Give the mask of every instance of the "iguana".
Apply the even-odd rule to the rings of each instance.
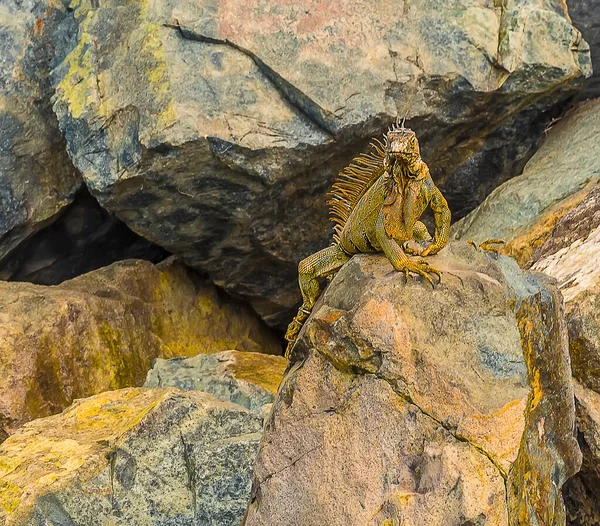
[[[384,252],[395,270],[420,275],[434,286],[431,274],[441,279],[441,273],[422,259],[415,261],[409,259],[406,253],[424,256],[436,254],[446,245],[449,237],[451,215],[447,202],[433,182],[426,164],[421,158],[418,141],[414,132],[397,121],[384,136],[383,143],[375,138],[371,144],[372,150],[356,157],[350,165],[340,172],[337,180],[331,190],[329,199],[330,219],[335,223],[332,245],[302,260],[298,265],[299,281],[303,302],[297,314],[288,327],[285,337],[288,342],[286,353],[287,358],[304,322],[308,317],[320,293],[318,279],[333,274],[356,253]],[[426,227],[419,219],[428,205],[433,209],[435,228],[433,241]],[[404,246],[410,240],[432,242],[424,249]]]

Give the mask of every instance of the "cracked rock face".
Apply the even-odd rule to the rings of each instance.
[[[138,233],[207,272],[216,283],[251,302],[255,310],[272,325],[283,326],[300,297],[296,285],[296,262],[329,243],[324,196],[338,171],[399,114],[405,115],[421,139],[423,154],[458,218],[480,202],[497,183],[515,174],[515,159],[522,159],[535,142],[540,112],[574,91],[591,69],[587,45],[566,18],[564,3],[558,0],[492,2],[485,0],[449,3],[436,0],[365,2],[303,0],[294,2],[184,0],[175,2],[102,1],[101,6],[87,0],[72,3],[73,17],[62,33],[73,37],[58,53],[61,64],[54,70],[55,108],[71,156],[94,196]]]
[[[90,526],[117,524],[125,526],[158,525],[185,526],[201,524],[208,526],[236,526],[240,523],[250,489],[251,468],[261,435],[262,420],[258,415],[238,405],[219,401],[206,393],[168,388],[144,389],[135,388],[103,393],[77,402],[61,414],[31,422],[0,446],[0,521],[7,526],[41,526],[51,524]]]
[[[142,385],[154,359],[160,357],[192,356],[234,348],[244,351],[261,351],[267,353],[281,353],[279,341],[253,312],[222,296],[213,285],[202,280],[194,272],[170,259],[156,266],[146,261],[127,260],[84,275],[54,287],[39,286],[26,283],[0,283],[0,440],[11,434],[24,422],[60,412],[76,399],[112,389]]]
[[[321,297],[300,335],[291,358],[295,363],[283,381],[266,427],[254,473],[253,491],[245,526],[289,524],[388,525],[540,524],[564,525],[565,513],[561,492],[564,481],[578,470],[581,459],[574,433],[575,412],[568,351],[560,296],[552,282],[541,274],[522,271],[509,258],[494,259],[465,244],[451,244],[430,262],[443,272],[443,282],[433,290],[419,279],[394,272],[384,256],[356,256],[342,268]]]
[[[455,238],[482,241],[489,238],[501,238],[507,241],[507,251],[523,265],[544,273],[556,279],[565,301],[565,310],[573,375],[583,387],[600,393],[600,270],[600,164],[597,136],[600,131],[600,100],[596,99],[579,105],[554,126],[540,149],[528,163],[522,175],[500,186],[473,212],[454,227]],[[569,483],[567,506],[573,524],[595,524],[590,517],[600,517],[600,492],[594,483],[583,482],[597,461],[579,433],[583,453],[584,472]]]
[[[550,236],[533,254],[533,269],[544,272],[557,280],[565,301],[565,314],[567,323],[573,375],[579,383],[576,391],[579,440],[583,454],[583,470],[568,482],[566,503],[570,522],[573,526],[600,524],[600,306],[600,270],[598,264],[600,260],[600,184],[597,184],[584,199],[558,222]]]
[[[40,0],[4,0],[0,5],[0,262],[28,237],[54,220],[58,213],[71,202],[82,182],[65,149],[65,142],[59,130],[50,100],[53,91],[49,78],[49,74],[53,57],[53,34],[67,13],[60,2]]]

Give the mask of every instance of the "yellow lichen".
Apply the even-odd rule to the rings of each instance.
[[[98,99],[97,87],[93,82],[96,76],[92,59],[92,40],[90,34],[85,31],[85,27],[91,18],[87,18],[82,22],[83,30],[79,41],[77,45],[69,54],[64,61],[68,66],[68,71],[56,89],[58,95],[62,100],[68,104],[69,112],[73,118],[80,118],[90,106],[97,105]]]
[[[539,370],[535,370],[533,375],[531,379],[532,397],[531,406],[529,412],[537,406],[541,400],[543,395],[543,391],[541,386],[540,375]]]
[[[233,375],[238,379],[250,382],[262,387],[272,393],[276,394],[284,373],[287,366],[287,360],[282,357],[271,356],[258,353],[244,353],[240,352],[234,354],[234,359],[229,368]]]
[[[142,27],[146,34],[144,39],[145,49],[152,57],[155,63],[155,67],[146,73],[148,81],[159,100],[159,106],[161,108],[156,116],[157,128],[162,129],[173,124],[176,119],[175,108],[173,100],[171,96],[171,87],[166,58],[162,41],[160,37],[160,33],[163,29],[161,25],[157,23],[149,23]]]
[[[67,71],[57,88],[58,98],[65,102],[73,119],[81,118],[89,110],[96,117],[108,119],[123,106],[136,103],[137,93],[131,92],[122,100],[118,97],[114,97],[110,86],[114,72],[110,70],[98,72],[94,55],[96,43],[94,34],[96,25],[96,10],[90,9],[85,0],[74,0],[71,7],[77,10],[77,15],[81,18],[79,43],[64,59]],[[175,107],[170,94],[171,89],[166,58],[160,33],[163,28],[158,22],[144,22],[137,25],[135,30],[118,42],[112,52],[117,58],[146,65],[148,69],[139,72],[135,67],[131,67],[131,74],[142,76],[137,80],[146,82],[153,95],[152,106],[156,113],[152,118],[153,129],[163,129],[176,121]],[[148,3],[144,0],[135,5],[131,15],[144,21],[148,15]],[[140,56],[127,56],[131,49],[137,49]]]
[[[11,514],[18,508],[24,490],[22,488],[15,484],[5,481],[0,476],[0,509],[6,514]]]
[[[137,388],[103,393],[75,404],[62,414],[34,421],[0,445],[0,509],[8,516],[19,514],[24,516],[28,510],[18,508],[30,507],[34,500],[29,499],[21,505],[21,497],[25,491],[31,494],[41,494],[56,484],[64,484],[74,476],[83,479],[89,479],[106,467],[106,454],[124,434],[137,425],[145,416],[171,393],[174,389],[141,389]]]

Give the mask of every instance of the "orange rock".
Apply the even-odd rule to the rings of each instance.
[[[211,285],[204,282],[182,265],[168,261],[155,266],[148,262],[129,260],[87,274],[54,287],[46,287],[22,283],[0,282],[0,433],[5,437],[26,421],[59,412],[76,399],[104,391],[143,384],[147,373],[156,357],[191,356],[231,349],[280,353],[279,341],[251,311],[226,299]]]
[[[546,524],[560,524],[565,515],[560,489],[567,478],[577,471],[581,458],[573,432],[575,412],[560,296],[552,281],[542,275],[521,271],[510,258],[488,256],[466,244],[455,243],[430,260],[442,273],[443,282],[433,289],[420,279],[394,272],[384,255],[357,255],[343,267],[322,295],[291,353],[292,365],[283,382],[266,428],[255,469],[254,493],[244,526],[287,524],[367,525],[404,524],[411,526],[459,525],[471,522],[504,525],[516,523],[534,525],[536,515],[550,519]]]

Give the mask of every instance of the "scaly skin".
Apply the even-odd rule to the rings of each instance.
[[[320,293],[318,279],[333,274],[355,254],[381,252],[385,254],[395,270],[420,275],[433,286],[432,274],[441,279],[441,273],[421,258],[438,253],[448,242],[451,215],[446,201],[432,180],[426,163],[420,158],[417,139],[411,130],[401,128],[390,131],[385,138],[385,155],[383,159],[381,173],[355,205],[345,223],[337,241],[332,245],[302,260],[299,265],[299,281],[303,302],[296,316],[289,326],[285,336],[289,343],[286,350],[287,358],[303,324],[308,317]],[[419,219],[428,205],[434,212],[435,229],[433,241],[426,227]],[[422,257],[417,261],[410,260],[406,253],[403,245],[410,240],[431,242],[425,250],[414,248],[408,252]]]

